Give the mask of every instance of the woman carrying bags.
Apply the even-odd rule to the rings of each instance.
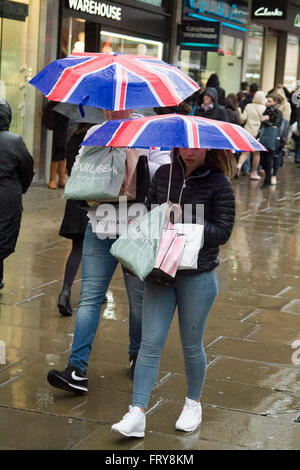
[[[208,316],[217,294],[218,288],[217,276],[215,270],[219,263],[219,246],[227,242],[232,232],[235,215],[235,199],[229,176],[233,176],[235,163],[234,159],[230,152],[222,150],[192,149],[175,150],[171,184],[170,201],[180,205],[184,216],[185,208],[193,208],[193,224],[196,220],[195,215],[197,205],[204,205],[204,244],[199,252],[197,269],[178,271],[173,285],[169,286],[152,284],[145,281],[142,326],[142,340],[135,369],[133,397],[129,411],[120,422],[113,425],[112,430],[129,437],[144,437],[146,423],[145,414],[153,387],[158,374],[161,354],[167,338],[169,329],[176,307],[178,307],[180,333],[184,356],[187,381],[187,397],[181,414],[175,425],[178,430],[191,431],[197,428],[201,421],[202,413],[200,399],[206,372],[206,357],[203,345],[203,337]],[[167,197],[170,165],[164,165],[155,173],[148,195],[147,206],[164,203]]]

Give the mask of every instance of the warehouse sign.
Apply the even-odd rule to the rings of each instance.
[[[121,21],[122,8],[114,5],[103,2],[99,2],[94,0],[69,0],[68,3],[69,8],[80,12],[89,14],[96,15],[118,21]]]
[[[217,51],[220,46],[220,22],[200,21],[183,21],[181,25],[179,25],[178,32],[178,43],[182,49],[189,50],[202,50]]]

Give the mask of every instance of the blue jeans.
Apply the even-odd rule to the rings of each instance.
[[[91,352],[94,339],[99,325],[101,306],[105,297],[107,290],[118,263],[117,259],[110,254],[110,248],[114,241],[110,239],[100,240],[92,230],[91,224],[88,224],[85,234],[82,256],[82,283],[80,301],[76,317],[76,323],[71,355],[68,362],[73,364],[85,372],[87,371],[89,358]],[[138,352],[141,340],[141,327],[144,284],[137,278],[123,270],[125,284],[129,301],[129,333],[130,339],[129,354],[133,354]]]
[[[177,305],[178,309],[180,336],[183,350],[187,380],[187,397],[197,401],[200,397],[206,373],[206,356],[203,346],[203,338],[208,315],[218,292],[218,283],[216,271],[207,272],[188,275],[178,273],[176,277],[176,283],[170,287],[154,285],[145,281],[142,326],[142,340],[138,355],[134,376],[133,405],[146,409],[148,405],[151,392],[158,375],[161,354],[167,338],[170,325]]]

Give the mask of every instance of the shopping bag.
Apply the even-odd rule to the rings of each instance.
[[[276,150],[277,144],[279,137],[279,128],[275,127],[262,127],[259,135],[257,139],[266,149],[270,151],[274,151]]]
[[[118,198],[125,176],[126,153],[125,149],[105,147],[85,146],[73,165],[70,177],[67,182],[63,197],[65,199],[71,199],[91,201],[95,201],[108,200],[112,198]]]
[[[180,234],[185,235],[185,244],[183,252],[178,266],[178,270],[197,269],[198,263],[198,258],[199,252],[203,245],[204,241],[204,225],[198,224],[185,224],[175,223],[174,227],[178,232]]]
[[[152,270],[155,264],[157,252],[163,229],[165,223],[166,215],[169,205],[168,203],[164,203],[151,210],[135,223],[129,224],[126,232],[115,241],[112,246],[110,252],[120,263],[135,275],[143,282],[147,276]]]
[[[153,269],[146,279],[146,281],[157,284],[170,285],[174,283],[177,270],[185,245],[185,235],[180,235],[176,229],[175,229],[173,224],[169,223],[167,227],[163,229],[162,235],[159,244],[155,264]]]

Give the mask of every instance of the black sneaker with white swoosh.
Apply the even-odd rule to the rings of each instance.
[[[88,379],[86,375],[83,371],[72,364],[68,364],[64,371],[50,370],[48,373],[47,379],[50,385],[60,389],[78,394],[82,394],[88,392]]]

